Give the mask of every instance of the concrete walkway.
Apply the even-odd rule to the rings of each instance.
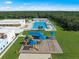
[[[19,59],[52,59],[51,54],[28,54],[24,53],[26,54],[20,54]]]

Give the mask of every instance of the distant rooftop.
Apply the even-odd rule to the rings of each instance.
[[[5,20],[0,20],[0,24],[21,24],[25,23],[25,20],[23,19],[3,19]]]
[[[33,18],[33,20],[44,20],[45,21],[49,19],[45,18]]]

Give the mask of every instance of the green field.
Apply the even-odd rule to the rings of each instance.
[[[45,36],[51,36],[50,31],[40,31],[43,32]],[[28,35],[30,31],[25,31],[21,34],[25,35]],[[36,31],[35,30],[35,32],[36,32]]]
[[[59,43],[62,48],[64,53],[62,54],[52,54],[53,59],[79,59],[79,46],[78,48],[79,44],[79,32],[69,31],[63,31],[58,25],[57,28],[57,35],[56,36]]]
[[[57,32],[56,36],[58,41],[60,45],[63,50],[64,53],[62,54],[52,54],[53,59],[79,59],[79,32],[78,31],[74,32],[76,31],[63,31],[61,27],[57,26],[56,25],[57,31]],[[20,41],[21,43],[23,38],[21,37],[19,38],[18,39],[13,45],[7,52],[3,57],[2,59],[18,59],[19,54],[19,50],[21,46]],[[28,32],[24,32],[25,35],[25,33],[28,34]],[[48,35],[47,32],[46,34]]]

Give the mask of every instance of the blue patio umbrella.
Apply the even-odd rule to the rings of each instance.
[[[37,40],[30,40],[29,44],[32,45],[32,46],[37,44]]]

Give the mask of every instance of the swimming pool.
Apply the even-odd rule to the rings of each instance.
[[[43,29],[48,28],[46,22],[35,22],[33,26],[33,29]]]

